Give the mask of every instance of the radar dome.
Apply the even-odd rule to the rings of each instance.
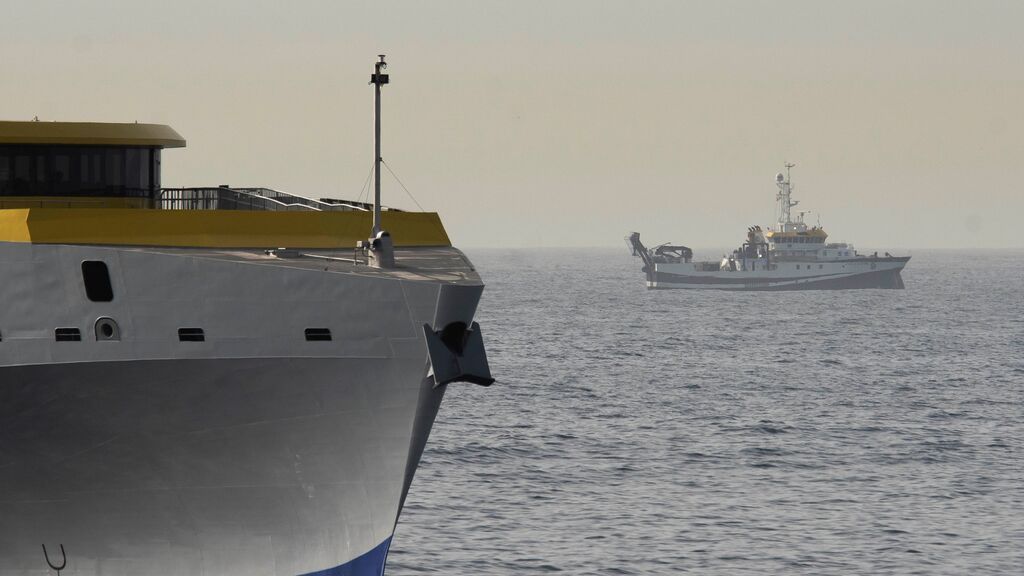
[[[784,181],[784,175],[781,173],[777,173],[776,177],[776,181],[779,183],[785,182]]]

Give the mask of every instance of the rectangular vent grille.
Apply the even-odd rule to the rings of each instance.
[[[55,340],[59,342],[81,341],[81,334],[79,328],[57,328],[55,331]]]
[[[305,337],[307,341],[331,341],[332,337],[330,329],[326,328],[307,328],[305,331]]]
[[[205,341],[204,329],[200,328],[179,328],[178,333],[179,341],[188,342],[200,342]]]

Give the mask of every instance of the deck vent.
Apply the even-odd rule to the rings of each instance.
[[[102,261],[83,261],[81,266],[87,297],[94,302],[110,302],[113,298],[113,294],[111,282],[107,265]]]
[[[60,342],[81,341],[81,334],[79,328],[55,328],[55,341]]]
[[[331,341],[332,337],[330,329],[326,328],[307,328],[305,331],[305,337],[307,341]]]
[[[179,341],[188,342],[201,342],[205,341],[204,329],[200,328],[179,328],[178,333]]]

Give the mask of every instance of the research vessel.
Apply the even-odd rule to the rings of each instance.
[[[376,95],[376,178],[373,204],[311,198],[264,188],[166,188],[160,179],[165,150],[186,146],[180,134],[165,125],[50,122],[0,122],[0,377],[0,575],[209,576],[382,575],[395,526],[447,385],[461,381],[488,386],[492,381],[475,313],[484,286],[472,263],[452,244],[437,214],[385,209],[380,200],[380,89],[388,80],[382,56],[370,76]]]
[[[876,288],[883,289],[904,289],[901,272],[911,257],[885,254],[861,254],[849,243],[826,243],[828,235],[820,225],[808,225],[804,220],[806,211],[793,216],[792,209],[800,201],[793,200],[790,170],[795,165],[786,163],[786,174],[776,174],[778,213],[777,225],[773,227],[752,226],[748,228],[745,240],[740,247],[716,261],[693,261],[693,251],[684,245],[662,244],[649,249],[641,242],[639,233],[634,232],[626,239],[632,254],[642,260],[648,289],[788,290]]]

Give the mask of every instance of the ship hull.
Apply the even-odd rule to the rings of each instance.
[[[0,574],[48,574],[42,548],[45,544],[51,560],[59,563],[63,546],[70,574],[138,575],[253,574],[380,574],[403,494],[414,469],[409,457],[419,455],[444,390],[434,389],[422,361],[281,358],[180,360],[23,366],[0,369]]]
[[[49,575],[67,559],[63,574],[118,576],[266,575],[381,576],[393,532],[445,389],[432,379],[423,328],[471,323],[483,287],[469,270],[441,279],[450,261],[467,266],[461,253],[451,249],[409,252],[430,270],[422,273],[407,264],[398,275],[332,260],[280,260],[258,253],[131,249],[0,243],[0,266],[7,273],[0,294],[6,304],[0,316],[0,576]],[[82,261],[106,261],[115,297],[109,302],[92,302],[83,286]],[[117,339],[102,341],[97,318],[117,321]],[[177,330],[182,327],[203,327],[206,336],[200,341],[181,340]],[[308,327],[331,329],[326,342],[302,337]],[[69,326],[81,331],[80,341],[54,338]]]
[[[647,273],[647,286],[651,289],[707,289],[745,291],[832,290],[859,289],[904,289],[901,272],[910,257],[892,257],[888,258],[863,258],[855,260],[820,263],[779,263],[774,270],[746,270],[701,272],[692,264],[657,264]]]

